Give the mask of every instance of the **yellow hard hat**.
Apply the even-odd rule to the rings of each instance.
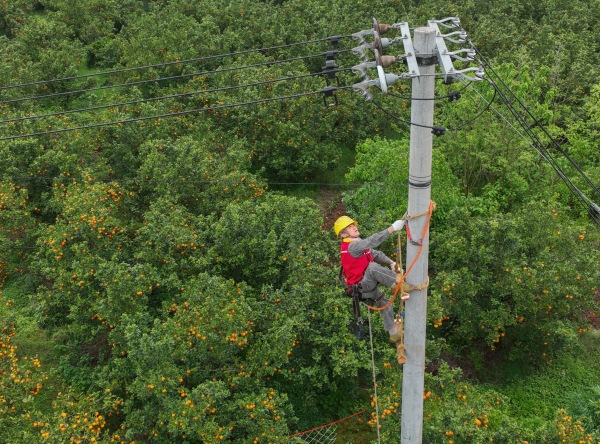
[[[338,217],[338,219],[334,222],[333,228],[336,235],[337,236],[339,236],[340,232],[350,225],[355,224],[359,224],[351,218],[345,215]]]

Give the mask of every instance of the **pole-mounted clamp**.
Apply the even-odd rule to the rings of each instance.
[[[330,107],[338,105],[338,101],[335,92],[337,88],[338,87],[328,86],[319,91],[319,92],[323,94],[323,98],[324,104],[326,107]]]
[[[457,60],[465,62],[471,62],[475,59],[476,53],[476,51],[472,48],[467,48],[463,49],[451,52],[446,51],[445,55],[449,55],[453,60]],[[459,56],[459,54],[464,54],[462,53],[466,54],[466,57]]]
[[[341,37],[339,36],[331,36],[327,38],[329,41],[331,45],[331,46],[336,47],[340,44],[339,43]]]
[[[441,37],[448,41],[459,44],[465,43],[467,40],[467,33],[464,31],[456,31],[446,34],[440,34]],[[458,38],[452,38],[452,36],[458,36]]]
[[[435,23],[445,28],[449,29],[453,29],[460,28],[460,19],[457,17],[448,17],[443,19],[437,20],[430,20],[431,23]]]
[[[322,67],[322,72],[320,72],[326,76],[326,82],[329,87],[330,84],[330,80],[332,79],[336,79],[336,75],[339,71],[338,66],[335,62],[335,60],[326,60],[325,64],[326,65]]]
[[[435,136],[439,136],[444,135],[447,130],[446,128],[439,126],[433,126],[431,131]]]
[[[436,65],[438,61],[438,60],[437,56],[432,54],[422,55],[416,54],[416,58],[419,66],[427,66]]]

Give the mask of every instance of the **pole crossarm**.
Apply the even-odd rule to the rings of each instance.
[[[392,27],[397,27],[400,29],[406,57],[406,61],[408,68],[409,72],[412,76],[417,77],[420,75],[417,61],[413,44],[410,33],[410,29],[407,22],[402,22]]]
[[[415,49],[411,35],[411,30],[407,22],[401,22],[390,25],[380,24],[373,18],[374,27],[351,35],[359,40],[362,44],[351,51],[359,55],[363,62],[352,67],[352,71],[360,75],[365,79],[353,85],[354,90],[361,93],[367,101],[372,100],[373,96],[368,89],[374,87],[379,89],[382,93],[387,94],[391,86],[397,81],[418,78],[422,76],[420,65],[431,64],[435,65],[439,64],[444,83],[450,83],[455,80],[481,81],[485,73],[481,66],[458,69],[454,67],[454,61],[469,63],[475,61],[476,51],[472,46],[449,51],[446,41],[455,45],[467,43],[467,35],[460,25],[460,20],[456,17],[450,17],[439,20],[428,20],[427,26],[435,31],[435,46],[430,52],[420,52]],[[383,51],[388,49],[395,43],[402,41],[404,53],[390,56],[383,55]],[[406,66],[408,71],[399,74],[389,73],[384,70],[391,68],[402,60]],[[399,31],[400,35],[395,38],[383,38],[379,35],[389,31]],[[371,80],[368,71],[374,68],[377,72],[377,78],[373,75]],[[444,34],[440,31],[440,27],[451,30]],[[372,36],[373,41],[366,41],[366,36]],[[431,75],[436,75],[434,71]]]

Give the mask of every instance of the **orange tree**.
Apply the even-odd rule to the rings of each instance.
[[[173,141],[166,139],[151,139],[142,144],[137,157],[140,164],[132,181],[137,188],[138,198],[136,204],[142,211],[154,200],[169,196],[193,213],[207,215],[221,212],[228,203],[257,198],[264,193],[264,181],[248,171],[250,166],[250,159],[242,141],[229,142],[220,138],[208,128],[202,128],[203,134],[197,133]]]
[[[17,440],[23,437],[22,428],[24,423],[30,424],[33,401],[43,388],[48,377],[46,373],[41,369],[41,364],[38,358],[19,355],[17,346],[13,344],[12,339],[15,333],[14,324],[1,323],[0,329],[0,431],[6,443],[13,439]]]
[[[126,439],[148,439],[154,442],[184,442],[188,440],[206,442],[247,442],[255,438],[261,441],[281,441],[288,433],[288,419],[291,410],[284,395],[265,386],[265,378],[273,374],[274,369],[261,360],[270,360],[272,356],[261,356],[260,362],[248,360],[248,354],[253,345],[257,321],[260,313],[253,312],[247,301],[249,290],[247,286],[202,274],[187,282],[186,288],[166,301],[153,322],[138,314],[125,317],[111,335],[115,348],[111,363],[100,372],[94,386],[117,393],[124,398],[122,430]]]
[[[319,424],[342,409],[352,410],[358,396],[348,396],[348,378],[369,363],[364,350],[348,332],[349,315],[348,302],[335,285],[335,270],[329,262],[334,250],[329,237],[313,222],[321,217],[312,202],[275,195],[257,195],[256,199],[230,203],[219,217],[191,213],[175,193],[158,196],[149,204],[121,184],[88,180],[56,185],[51,207],[59,217],[41,233],[35,269],[44,280],[34,303],[41,323],[64,348],[66,353],[61,368],[68,383],[77,388],[99,393],[109,391],[123,401],[122,413],[105,426],[115,433],[122,427],[129,440],[139,436],[155,437],[160,442],[176,442],[190,436],[209,441],[230,438],[236,443],[265,434],[277,441],[293,429]],[[141,220],[131,216],[134,206],[145,209]]]
[[[0,184],[0,260],[5,272],[19,271],[23,272],[28,262],[27,253],[31,251],[35,241],[35,237],[36,223],[28,210],[28,194],[26,189],[13,183],[3,180]],[[2,279],[6,276],[0,276]]]
[[[573,345],[578,333],[588,330],[585,312],[594,308],[594,296],[599,278],[597,268],[593,264],[597,262],[598,234],[581,223],[563,218],[560,206],[549,210],[547,204],[531,202],[521,213],[494,215],[485,220],[468,217],[464,209],[451,210],[455,223],[438,234],[433,260],[439,273],[436,277],[432,295],[444,309],[444,318],[435,322],[439,330],[457,350],[462,350],[478,362],[477,353],[486,350],[505,358],[525,360],[537,363],[551,362],[553,355],[568,345]]]
[[[316,221],[321,219],[313,203],[306,200],[268,194],[260,203],[242,202],[230,205],[213,228],[211,254],[219,274],[248,283],[257,291],[256,310],[261,313],[257,329],[257,343],[250,353],[254,362],[268,361],[267,367],[277,369],[269,378],[269,384],[287,392],[304,427],[321,424],[324,416],[339,415],[342,409],[349,409],[356,400],[357,392],[347,388],[348,378],[369,364],[365,348],[359,346],[348,330],[351,312],[348,301],[337,286],[337,246],[331,244],[331,233],[323,233]],[[280,354],[276,359],[262,359],[275,352]]]
[[[348,331],[349,314],[348,302],[333,284],[335,272],[328,262],[331,250],[327,234],[309,222],[319,217],[314,206],[307,201],[268,195],[257,200],[230,204],[219,220],[211,224],[212,230],[192,242],[199,242],[197,251],[189,240],[185,248],[178,250],[173,246],[184,228],[167,224],[178,219],[176,208],[156,205],[169,213],[169,220],[152,218],[153,223],[139,230],[142,247],[137,256],[164,272],[165,282],[147,301],[147,309],[130,310],[120,316],[107,338],[111,351],[106,365],[88,368],[95,376],[87,382],[98,392],[109,390],[124,401],[121,425],[126,439],[144,437],[159,442],[182,442],[186,440],[245,442],[283,442],[292,431],[320,424],[343,409],[353,410],[359,391],[349,389],[348,380],[369,363],[365,351]],[[177,263],[193,272],[177,275]],[[157,265],[160,254],[173,264]],[[161,234],[171,236],[171,242],[160,243]],[[189,262],[179,258],[181,251],[190,256]]]

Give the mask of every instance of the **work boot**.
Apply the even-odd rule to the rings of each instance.
[[[393,343],[397,343],[401,340],[403,336],[403,332],[400,330],[399,330],[395,333],[390,335],[390,341]]]
[[[403,325],[396,318],[395,325],[396,333],[390,335],[390,340],[392,343],[396,343],[396,344],[402,341],[404,333],[403,330]]]
[[[405,353],[404,346],[403,342],[399,341],[397,343],[396,341],[397,355],[397,362],[402,365],[406,363],[406,358]]]

